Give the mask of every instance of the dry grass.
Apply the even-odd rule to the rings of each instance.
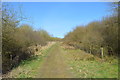
[[[42,46],[39,50],[37,56],[36,54],[34,55],[30,58],[21,62],[19,66],[15,68],[11,71],[6,74],[3,75],[3,78],[25,78],[30,77],[28,78],[33,77],[37,74],[37,69],[39,68],[43,61],[42,60],[51,47],[51,46],[55,44],[55,42],[49,42],[46,46]],[[32,46],[32,48],[35,48],[37,46]]]
[[[67,63],[69,64],[70,68],[71,71],[75,74],[77,78],[117,78],[118,76],[118,60],[114,58],[109,58],[109,60],[99,58],[91,54],[85,52],[81,50],[76,49],[78,50],[73,49],[75,50],[67,49],[65,49],[63,48],[64,51],[66,51],[66,55],[65,55],[67,59]],[[110,63],[109,61],[110,59]]]

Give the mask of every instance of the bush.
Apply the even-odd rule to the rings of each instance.
[[[104,55],[110,55],[108,56],[112,55],[113,57],[113,55],[117,56],[118,50],[118,22],[116,14],[114,17],[114,15],[112,16],[107,17],[100,21],[96,21],[92,22],[85,26],[79,26],[71,32],[68,33],[63,40],[65,43],[75,47],[75,48],[84,50],[85,51],[88,53],[91,53],[98,56],[101,56],[101,48],[100,50],[101,46],[102,46],[104,50]]]
[[[26,59],[30,57],[30,56],[34,54],[35,51],[29,48],[30,46],[37,45],[46,45],[47,41],[51,38],[49,34],[46,31],[42,30],[37,31],[33,30],[33,29],[30,25],[26,24],[18,25],[20,23],[19,18],[16,13],[15,11],[15,14],[13,10],[11,13],[11,9],[8,9],[8,6],[3,6],[2,17],[2,36],[3,34],[2,39],[2,65],[3,67],[2,72],[3,74],[11,70],[12,68],[17,66],[21,61]]]

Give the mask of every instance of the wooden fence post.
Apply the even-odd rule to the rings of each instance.
[[[10,70],[12,67],[12,54],[10,54]],[[12,76],[12,74],[9,75]]]
[[[103,59],[104,54],[102,45],[101,47],[101,58]]]
[[[91,45],[90,47],[90,55],[91,53]]]

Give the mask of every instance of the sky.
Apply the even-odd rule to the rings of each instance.
[[[11,3],[13,8],[14,6],[14,9],[18,10],[19,6],[21,6],[24,16],[28,17],[29,21],[22,21],[21,24],[28,24],[32,26],[35,30],[43,29],[47,31],[48,33],[54,37],[56,37],[63,38],[66,34],[74,29],[75,29],[76,26],[85,25],[86,25],[91,22],[94,21],[102,19],[102,17],[109,15],[111,13],[107,10],[109,10],[108,2],[11,2],[10,5]]]

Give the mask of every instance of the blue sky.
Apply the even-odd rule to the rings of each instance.
[[[109,14],[110,12],[108,11],[109,7],[107,2],[20,2],[13,3],[11,3],[15,9],[18,9],[18,6],[21,5],[22,5],[22,10],[24,15],[29,18],[31,22],[23,21],[22,23],[26,24],[30,24],[35,30],[42,29],[46,30],[49,34],[55,36],[53,37],[58,37],[63,38],[65,34],[66,34],[72,30],[77,26],[81,25],[85,25],[93,21],[103,19],[101,18]]]

